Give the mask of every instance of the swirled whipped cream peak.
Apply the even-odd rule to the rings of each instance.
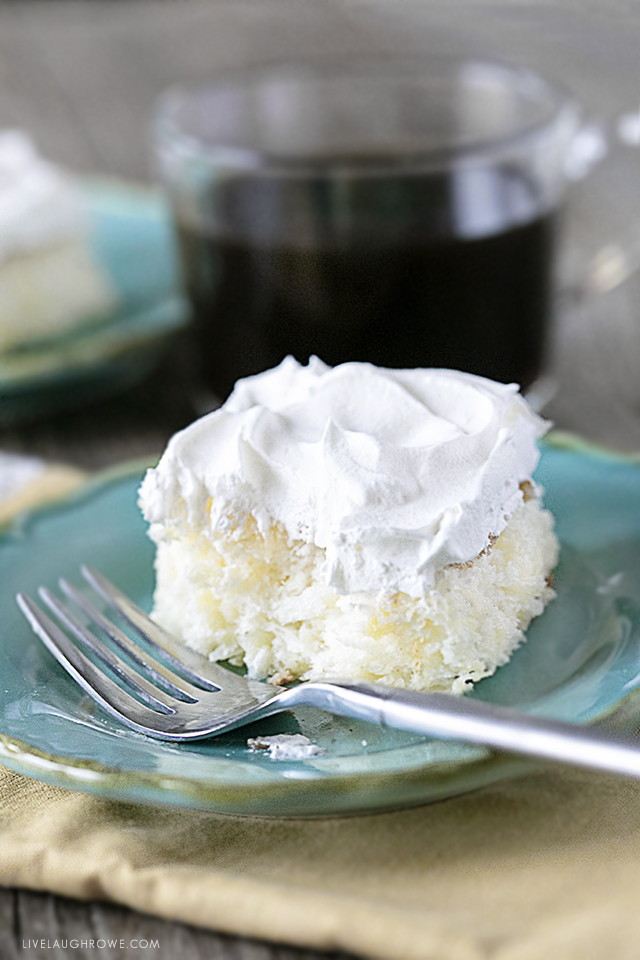
[[[239,381],[225,405],[174,436],[156,468],[148,471],[140,490],[140,504],[153,536],[174,528],[178,536],[189,530],[231,533],[251,516],[261,532],[279,523],[293,541],[312,543],[326,551],[322,578],[340,594],[385,590],[420,597],[433,585],[435,574],[445,566],[474,560],[505,528],[510,516],[524,498],[519,485],[530,479],[538,461],[537,441],[548,425],[532,411],[514,384],[506,385],[468,374],[444,369],[386,369],[355,361],[331,368],[314,356],[305,367],[289,356],[277,368]]]

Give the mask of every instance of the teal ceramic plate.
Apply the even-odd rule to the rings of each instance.
[[[50,783],[129,801],[165,802],[236,815],[295,816],[343,814],[392,808],[445,798],[532,768],[529,762],[460,743],[434,740],[327,715],[310,708],[197,744],[181,745],[157,742],[124,729],[87,699],[32,634],[13,600],[17,590],[34,593],[39,583],[54,587],[59,574],[76,581],[81,561],[96,566],[148,609],[151,600],[153,551],[135,502],[141,470],[132,467],[99,478],[70,499],[17,519],[0,540],[0,598],[3,614],[0,638],[4,649],[0,691],[0,760],[8,767]],[[588,451],[584,446],[556,439],[545,445],[537,477],[546,489],[546,501],[555,514],[563,551],[556,575],[558,597],[529,630],[528,640],[505,667],[477,686],[474,696],[541,714],[583,723],[605,718],[619,727],[629,727],[640,715],[633,691],[640,685],[640,464]],[[303,732],[326,749],[324,756],[300,762],[281,762],[247,751],[247,737],[258,733]]]
[[[113,313],[96,322],[75,329],[59,337],[0,354],[0,425],[25,420],[83,404],[89,400],[120,391],[145,376],[157,361],[173,335],[187,322],[187,309],[178,291],[176,261],[168,215],[162,200],[154,192],[117,183],[93,183],[86,186],[86,197],[94,255],[110,279],[116,295],[116,307]]]

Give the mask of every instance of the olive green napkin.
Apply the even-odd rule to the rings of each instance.
[[[411,810],[356,817],[305,821],[226,817],[200,812],[124,804],[50,787],[0,767],[0,883],[76,896],[109,900],[146,912],[226,932],[325,949],[342,949],[364,957],[397,960],[635,960],[640,954],[640,782],[552,767],[459,797]],[[47,471],[39,479],[39,497],[55,492],[45,481]]]

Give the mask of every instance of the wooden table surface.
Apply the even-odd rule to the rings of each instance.
[[[148,118],[158,92],[175,81],[207,77],[215,68],[279,58],[297,58],[363,51],[469,51],[521,62],[552,75],[571,88],[595,116],[610,119],[640,107],[640,4],[565,2],[561,7],[544,2],[422,2],[350,0],[172,0],[48,0],[0,4],[0,126],[19,126],[34,134],[44,153],[84,175],[97,173],[138,181],[150,180]],[[559,427],[578,431],[593,440],[622,449],[640,449],[640,284],[636,275],[607,296],[564,299],[558,319],[552,360],[557,392],[547,411]],[[23,949],[22,939],[111,938],[158,940],[159,947],[145,951],[143,956],[165,960],[212,957],[222,960],[301,960],[337,956],[224,936],[140,915],[123,908],[15,890],[0,890],[0,959],[58,957],[47,948]],[[0,449],[31,453],[92,468],[161,450],[169,436],[197,413],[199,399],[171,360],[145,384],[109,402],[56,419],[0,430]],[[637,256],[640,245],[640,152],[616,149],[586,187],[577,188],[571,228],[580,269],[602,247],[623,241]],[[99,951],[106,960],[140,955],[127,947]],[[78,948],[72,955],[83,960],[95,952]]]

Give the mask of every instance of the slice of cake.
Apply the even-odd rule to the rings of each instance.
[[[225,405],[173,437],[158,466],[147,473],[140,490],[140,503],[157,548],[154,618],[190,646],[215,659],[246,665],[250,676],[281,682],[337,677],[370,680],[406,688],[461,692],[505,663],[523,638],[523,632],[554,595],[549,576],[559,553],[551,515],[541,507],[540,492],[530,478],[538,461],[536,441],[547,427],[519,394],[516,387],[445,369],[380,369],[365,363],[347,363],[331,369],[315,357],[304,367],[290,357],[273,370],[239,381]]]
[[[41,157],[30,140],[21,131],[0,131],[0,353],[56,336],[80,325],[101,318],[113,308],[115,298],[110,283],[92,256],[81,191],[71,178]]]

